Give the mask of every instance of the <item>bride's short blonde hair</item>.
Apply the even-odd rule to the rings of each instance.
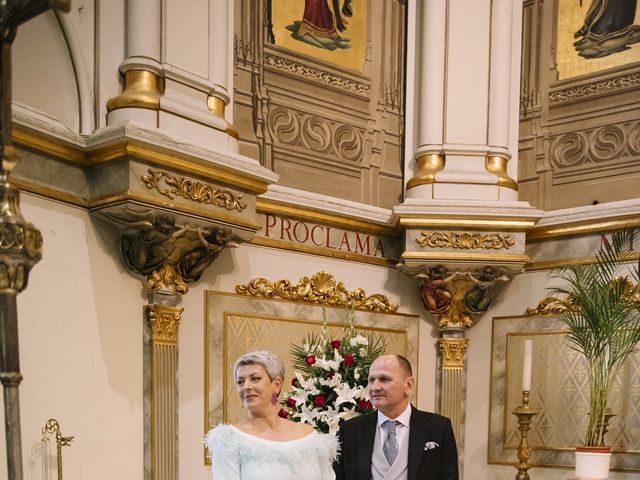
[[[284,365],[278,357],[270,352],[266,351],[253,351],[245,354],[238,358],[235,363],[233,368],[234,380],[237,381],[237,371],[240,366],[249,365],[262,365],[265,369],[271,381],[277,378],[284,380],[285,372]]]

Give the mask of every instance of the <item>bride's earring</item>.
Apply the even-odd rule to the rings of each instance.
[[[278,395],[275,391],[272,396],[271,401],[272,405],[276,405],[278,402]]]

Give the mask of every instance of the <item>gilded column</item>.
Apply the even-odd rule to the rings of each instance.
[[[150,468],[145,477],[155,480],[169,480],[178,478],[178,329],[183,309],[169,304],[179,303],[179,295],[149,293],[149,303],[145,308],[145,346],[144,350],[145,372],[144,384],[145,398],[145,415],[148,419],[145,442]]]
[[[124,83],[123,92],[110,100],[107,104],[108,115],[107,120],[110,125],[121,121],[132,120],[154,128],[157,123],[156,112],[159,108],[162,86],[161,43],[161,0],[128,0],[126,4],[126,55],[119,68],[124,77]]]
[[[3,400],[5,425],[6,459],[9,480],[23,480],[19,393],[18,389],[22,379],[19,361],[17,294],[27,287],[29,270],[40,260],[42,253],[42,239],[40,231],[22,217],[20,210],[19,190],[9,182],[9,176],[18,160],[12,141],[11,100],[11,47],[19,25],[52,8],[69,11],[69,1],[39,0],[0,2],[0,153],[1,157],[0,172],[0,381],[3,387]]]
[[[468,345],[468,340],[447,332],[438,341],[441,358],[441,364],[438,372],[440,388],[438,390],[437,400],[439,412],[451,419],[456,439],[462,439],[466,397],[465,393],[466,385],[465,355]],[[462,458],[462,452],[459,453]]]

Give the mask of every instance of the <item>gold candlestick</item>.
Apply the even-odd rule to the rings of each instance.
[[[517,456],[519,463],[515,466],[518,471],[516,476],[516,480],[529,480],[528,470],[532,467],[528,462],[531,455],[531,450],[528,443],[528,432],[530,428],[532,417],[538,414],[539,410],[534,410],[529,407],[529,391],[522,391],[522,404],[511,412],[518,417],[519,429],[521,436],[520,442],[518,447]]]

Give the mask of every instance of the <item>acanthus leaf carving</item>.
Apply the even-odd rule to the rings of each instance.
[[[400,305],[390,303],[387,297],[381,294],[367,295],[365,291],[359,288],[353,291],[348,291],[342,282],[338,282],[332,275],[321,270],[310,277],[304,277],[296,284],[285,279],[273,282],[263,278],[252,279],[248,284],[236,286],[236,292],[240,294],[257,297],[272,298],[280,298],[295,301],[316,304],[322,304],[363,309],[382,312],[396,312]]]

